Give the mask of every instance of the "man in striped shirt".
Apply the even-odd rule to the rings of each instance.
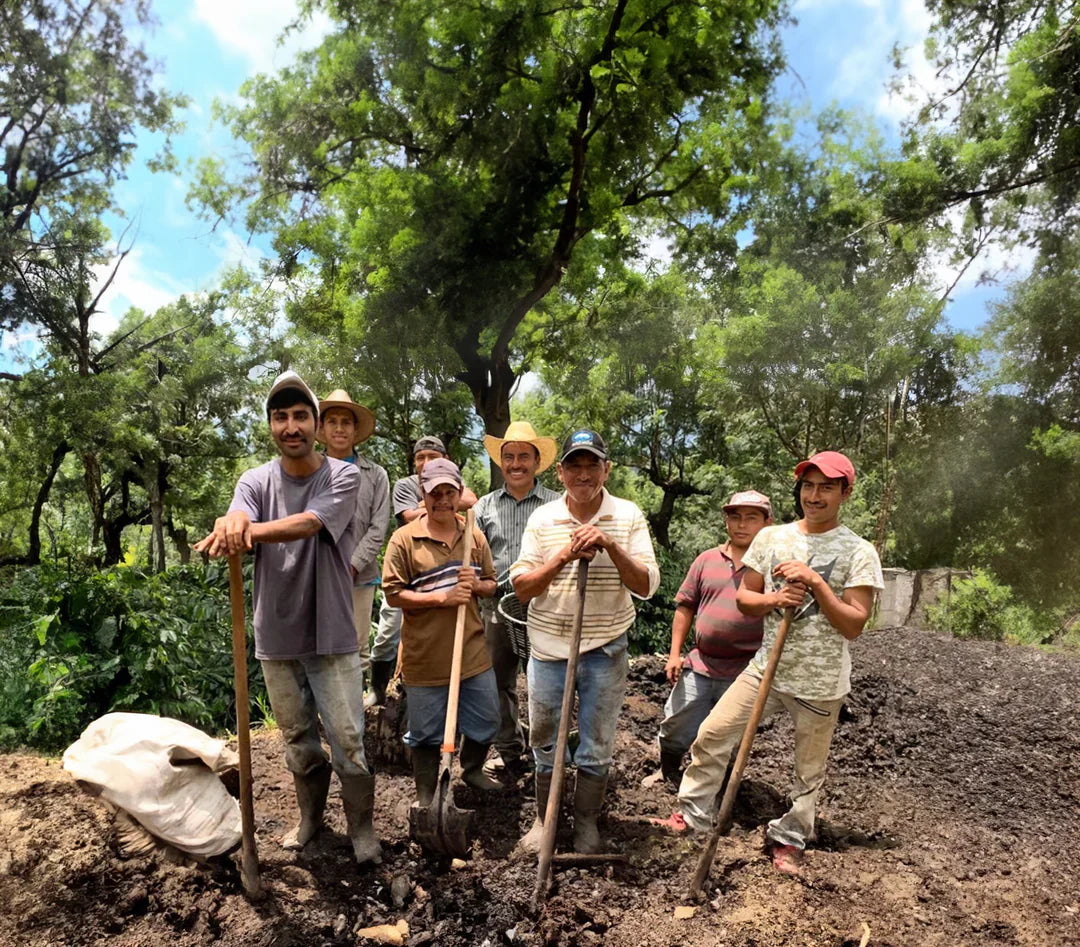
[[[577,677],[579,745],[573,755],[577,770],[574,810],[574,849],[588,855],[601,850],[597,822],[613,756],[617,718],[623,701],[628,667],[627,632],[637,614],[631,598],[647,599],[658,589],[660,575],[645,517],[635,503],[611,496],[604,487],[612,469],[605,442],[595,431],[577,430],[565,440],[557,470],[567,493],[532,513],[523,535],[519,557],[509,571],[517,596],[530,604],[528,624],[531,652],[528,668],[530,739],[536,764],[537,821],[519,844],[520,852],[538,853],[551,779],[567,662],[577,603],[576,560],[590,561]]]
[[[770,498],[752,489],[735,493],[723,508],[728,541],[696,557],[675,597],[676,606],[669,657],[665,669],[668,680],[674,685],[665,705],[665,715],[659,731],[660,769],[641,782],[645,789],[665,780],[677,790],[683,756],[689,749],[700,726],[718,700],[746,666],[760,645],[763,631],[763,618],[743,614],[736,604],[736,594],[744,573],[742,558],[756,534],[773,521]],[[692,623],[695,631],[694,648],[683,658],[682,651]]]
[[[510,644],[509,630],[496,609],[497,599],[511,590],[509,572],[519,553],[522,535],[530,514],[546,503],[557,499],[560,495],[537,482],[537,475],[554,462],[559,447],[552,438],[538,436],[529,422],[519,421],[510,424],[502,438],[486,434],[484,443],[489,455],[501,468],[504,482],[502,486],[480,498],[474,507],[476,526],[485,534],[494,558],[497,577],[496,597],[485,601],[483,609],[484,630],[499,690],[501,724],[494,743],[498,756],[489,761],[489,772],[503,774],[508,782],[523,774],[524,731],[519,718],[517,688],[519,661]]]

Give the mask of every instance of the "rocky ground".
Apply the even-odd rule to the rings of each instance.
[[[456,802],[476,809],[477,842],[464,868],[425,856],[406,839],[412,782],[400,765],[381,770],[375,823],[386,848],[382,866],[359,870],[352,864],[339,801],[332,789],[328,829],[299,856],[283,851],[276,842],[293,819],[293,794],[276,732],[254,735],[255,808],[266,900],[256,906],[245,901],[231,860],[200,869],[118,856],[110,818],[97,803],[81,793],[56,761],[13,754],[0,759],[0,945],[310,945],[358,943],[357,929],[405,920],[408,945],[604,944],[649,945],[860,945],[929,945],[1080,944],[1080,739],[1076,711],[1080,658],[996,644],[958,641],[912,628],[866,633],[854,646],[854,689],[837,734],[820,811],[820,841],[807,855],[803,878],[777,875],[760,852],[761,824],[782,809],[790,768],[791,726],[779,718],[760,733],[740,797],[735,829],[720,845],[709,900],[688,919],[677,918],[696,860],[698,842],[654,834],[645,823],[647,816],[669,813],[674,797],[662,788],[641,790],[638,781],[655,767],[654,737],[666,692],[660,658],[634,661],[604,827],[611,851],[627,855],[626,865],[556,869],[554,886],[538,918],[528,912],[536,865],[507,860],[515,840],[532,821],[531,783],[495,803],[459,786]]]

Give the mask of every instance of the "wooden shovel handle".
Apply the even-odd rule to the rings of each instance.
[[[464,639],[464,631],[468,602],[457,606],[455,633],[444,734],[441,750],[443,754],[454,754],[456,747],[456,734]],[[474,520],[474,510],[470,509],[466,515],[463,564],[472,567],[472,555]]]
[[[251,900],[259,900],[263,895],[255,837],[252,786],[249,707],[242,556],[235,553],[229,557],[230,599],[232,619],[232,642],[236,706],[238,751],[240,762],[240,801],[242,824],[242,846],[241,879],[245,893]]]

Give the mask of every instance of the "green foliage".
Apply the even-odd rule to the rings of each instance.
[[[206,730],[221,731],[233,724],[233,679],[227,566],[222,562],[177,568],[153,576],[128,567],[74,575],[47,565],[18,572],[0,598],[0,747],[26,745],[54,751],[73,741],[87,724],[108,711],[128,710],[174,717]],[[249,647],[249,682],[258,707],[262,673]]]
[[[991,573],[981,569],[975,569],[971,579],[963,578],[954,580],[951,597],[941,600],[928,608],[927,613],[931,626],[960,638],[969,638],[1025,644],[1041,644],[1050,642],[1054,635],[1054,625],[1046,615],[1017,600],[1011,588],[999,582]]]

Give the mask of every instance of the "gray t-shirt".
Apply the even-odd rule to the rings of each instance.
[[[318,470],[303,479],[287,474],[277,459],[246,472],[239,479],[229,511],[244,510],[253,522],[268,522],[304,512],[315,513],[324,527],[308,539],[282,543],[255,544],[254,622],[257,659],[281,660],[354,652],[359,649],[353,623],[351,556],[356,543],[355,512],[360,474],[354,465],[326,457]]]
[[[417,509],[424,504],[417,474],[395,480],[392,492],[392,511],[398,525],[405,525],[400,515],[407,511]]]

